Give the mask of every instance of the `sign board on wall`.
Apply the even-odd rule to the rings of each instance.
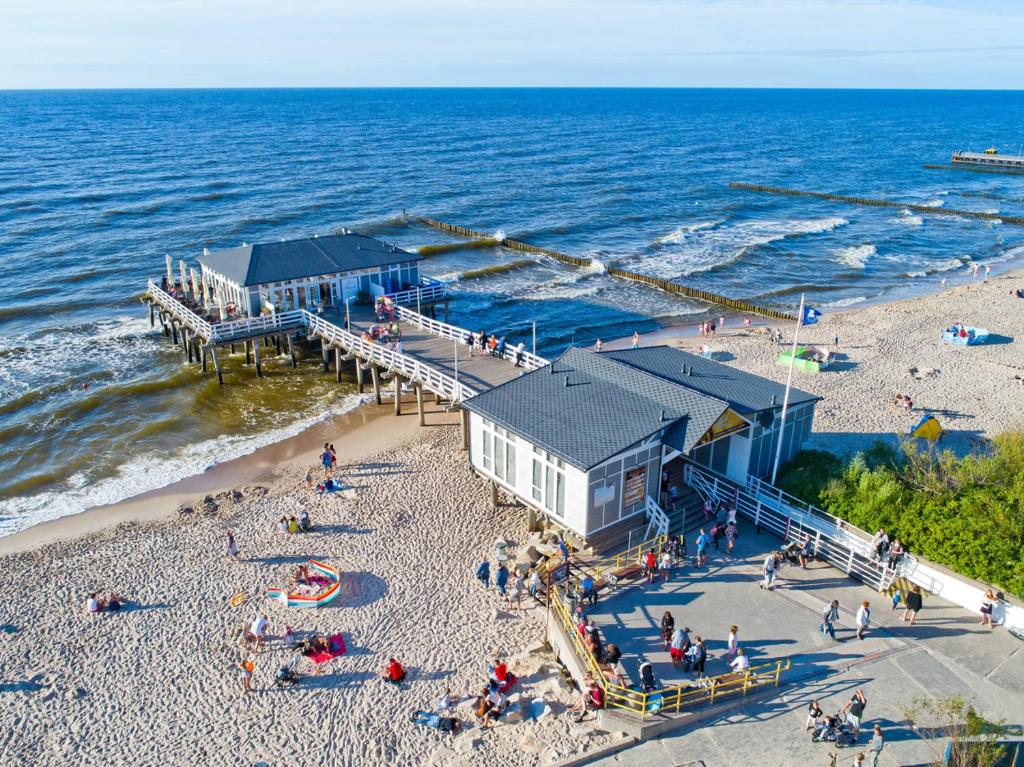
[[[608,484],[594,489],[594,506],[602,506],[612,502],[615,500],[615,496],[616,486],[612,484]]]
[[[639,466],[626,471],[625,475],[623,499],[624,507],[632,506],[643,501],[645,493],[646,477],[646,466]]]

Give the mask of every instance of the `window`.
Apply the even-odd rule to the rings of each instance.
[[[535,447],[532,469],[532,498],[545,509],[562,518],[565,514],[565,486],[566,482],[563,461],[550,454]]]
[[[516,483],[516,438],[514,434],[490,421],[483,419],[483,468],[510,485],[514,487]]]

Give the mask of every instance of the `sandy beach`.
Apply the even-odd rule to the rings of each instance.
[[[526,651],[544,635],[541,608],[511,615],[471,577],[477,560],[493,555],[495,539],[523,540],[525,510],[490,507],[486,486],[469,472],[455,417],[433,405],[424,429],[413,414],[395,418],[372,406],[156,493],[24,531],[0,542],[4,595],[0,618],[0,764],[21,764],[455,764],[535,765],[606,743],[613,737],[577,724],[563,710],[573,697],[548,659]],[[1008,294],[1024,281],[1019,273],[902,302],[831,314],[801,335],[809,343],[829,344],[839,335],[840,360],[835,369],[818,375],[796,373],[795,385],[825,397],[817,411],[812,446],[848,452],[904,432],[925,412],[935,413],[951,433],[945,443],[958,449],[1024,422],[1024,362],[1017,347],[1024,339],[1024,302]],[[486,732],[473,725],[454,737],[414,725],[408,719],[418,708],[429,709],[448,687],[460,695],[478,690],[494,652],[502,653],[523,679],[520,694],[547,700],[553,713],[539,722],[506,722]],[[286,653],[276,640],[255,657],[254,693],[243,695],[238,665],[247,655],[236,634],[264,612],[275,637],[289,624],[299,631],[343,632],[349,651],[294,688],[278,690],[271,681]],[[711,342],[667,330],[643,340],[691,347],[707,343],[725,362],[782,381],[787,371],[775,362],[779,350],[760,328],[728,328]],[[342,597],[322,610],[287,609],[262,595],[310,557],[341,569]],[[303,482],[325,440],[337,446],[344,492],[321,497]],[[943,328],[960,320],[1013,340],[982,347],[956,348],[938,339]],[[132,601],[129,609],[117,615],[89,616],[81,606],[89,591],[118,592]],[[275,535],[276,520],[308,509],[316,531],[297,535]],[[374,678],[390,655],[405,662],[411,677],[402,690]],[[234,564],[222,555],[227,529],[235,532],[243,561]],[[914,412],[897,411],[891,404],[897,392],[913,397]],[[458,710],[464,721],[472,720],[468,704]],[[235,594],[246,595],[238,607],[228,602]]]

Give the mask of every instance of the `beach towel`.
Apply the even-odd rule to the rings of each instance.
[[[237,607],[244,603],[247,597],[247,595],[243,592],[238,592],[230,597],[229,602],[230,606]]]
[[[338,633],[328,638],[329,650],[311,654],[307,656],[313,663],[318,664],[324,663],[346,653],[346,648],[342,634]]]

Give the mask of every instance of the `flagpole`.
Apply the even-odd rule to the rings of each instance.
[[[771,481],[771,485],[775,484],[780,461],[785,433],[786,420],[797,347],[799,330],[804,320],[805,295],[802,292],[794,334],[786,386],[781,416],[781,423],[779,429],[779,434]]]

